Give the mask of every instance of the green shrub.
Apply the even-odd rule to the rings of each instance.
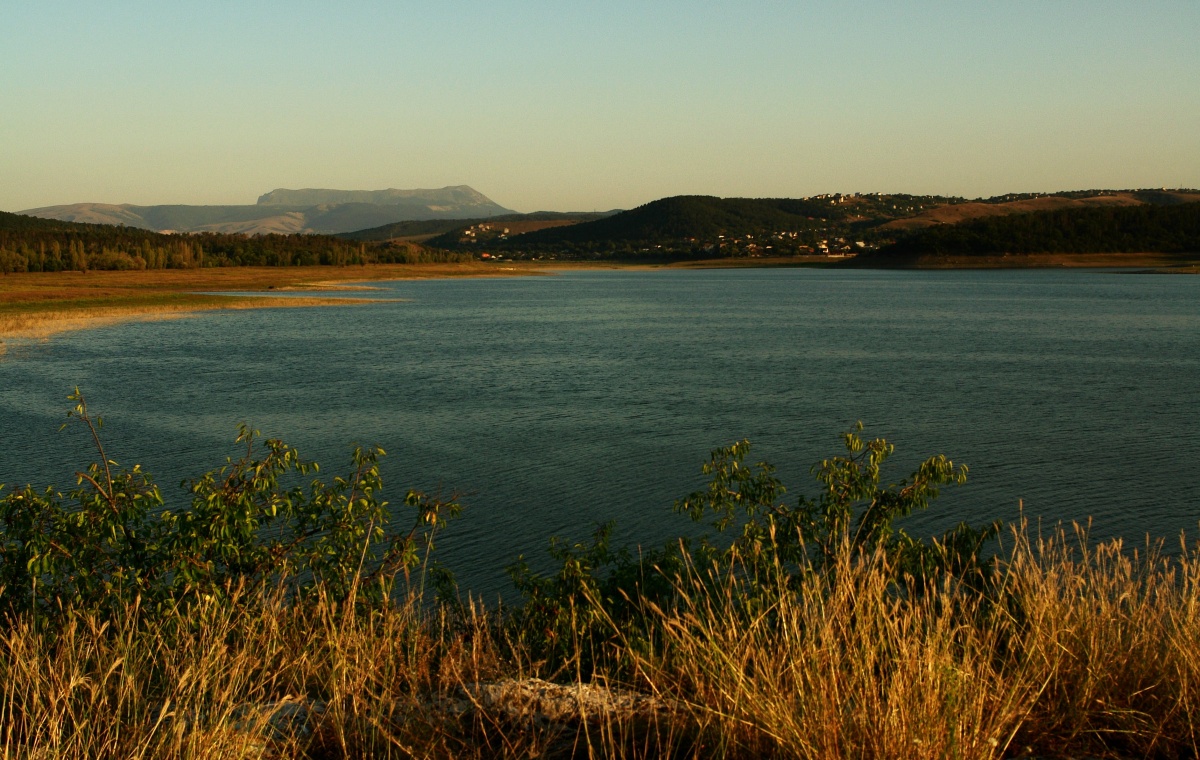
[[[51,489],[40,492],[28,486],[0,500],[0,604],[9,613],[33,611],[48,615],[75,608],[118,616],[137,600],[143,609],[164,610],[202,598],[227,595],[234,587],[280,586],[299,597],[319,591],[337,600],[379,602],[390,596],[396,578],[417,566],[432,544],[435,531],[461,508],[453,498],[444,501],[410,489],[403,500],[414,519],[406,531],[391,519],[378,468],[382,448],[353,449],[351,473],[326,483],[316,478],[302,485],[303,478],[318,471],[317,463],[302,462],[297,451],[278,440],[261,440],[258,433],[243,426],[236,441],[245,447],[242,456],[188,484],[190,502],[177,509],[166,503],[156,483],[137,465],[125,470],[106,456],[99,433],[104,421],[91,417],[79,389],[69,398],[77,403],[68,415],[90,431],[100,459],[78,475],[78,487],[65,496]]]

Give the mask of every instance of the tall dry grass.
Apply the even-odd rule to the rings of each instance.
[[[948,577],[917,595],[897,586],[883,556],[855,557],[844,551],[833,574],[770,595],[767,605],[745,604],[753,591],[736,574],[722,574],[722,584],[695,569],[686,580],[683,606],[658,613],[661,637],[650,653],[639,656],[639,674],[652,689],[675,699],[713,755],[739,757],[852,758],[995,758],[1030,754],[1046,757],[1196,757],[1200,752],[1200,552],[1195,548],[1169,560],[1155,551],[1127,553],[1120,542],[1091,546],[1083,533],[1034,541],[1022,526],[996,566],[992,590],[981,593]]]
[[[1063,753],[1080,746],[1099,754],[1113,753],[1133,757],[1196,757],[1200,750],[1200,547],[1183,547],[1175,558],[1164,557],[1155,546],[1131,552],[1119,541],[1092,546],[1081,529],[1072,538],[1059,533],[1048,539],[1031,542],[1027,532],[1016,533],[1001,599],[1006,608],[1013,670],[1031,693],[1029,713],[1019,729],[1020,742]]]
[[[501,669],[487,617],[477,610],[453,622],[413,600],[369,614],[347,613],[329,600],[303,606],[272,600],[252,600],[243,595],[233,603],[206,602],[186,612],[147,622],[134,609],[119,626],[99,624],[94,616],[74,613],[52,627],[31,619],[21,619],[0,633],[0,751],[4,757],[73,758],[153,758],[471,756],[464,738],[487,748],[488,736],[460,727],[454,710],[436,710],[439,700],[452,698],[456,684],[492,679]]]
[[[917,599],[898,592],[881,554],[861,560],[843,552],[831,576],[815,578],[792,593],[782,587],[765,606],[747,605],[746,580],[730,575],[716,591],[708,580],[693,574],[683,608],[661,613],[662,640],[659,650],[639,663],[644,678],[661,692],[675,696],[715,753],[723,756],[828,758],[843,757],[901,758],[998,757],[1009,747],[1027,708],[1028,690],[1011,683],[998,651],[1003,647],[1003,628],[978,597],[949,582]]]
[[[896,584],[883,556],[841,556],[832,574],[762,595],[743,575],[694,569],[678,581],[682,596],[674,607],[651,610],[648,635],[612,653],[621,668],[594,674],[569,669],[562,679],[615,684],[658,696],[657,716],[611,714],[597,721],[561,725],[482,703],[472,685],[540,675],[537,652],[521,651],[498,613],[470,605],[456,612],[414,598],[371,613],[350,612],[327,599],[304,605],[243,593],[234,604],[213,601],[160,619],[134,611],[114,625],[80,612],[51,621],[19,617],[0,629],[0,753],[4,758],[465,757],[760,757],[815,758],[1197,757],[1200,742],[1200,551],[1194,548],[1172,558],[1060,533],[1042,540],[1017,530],[1007,542],[989,590],[982,594],[952,578],[940,578],[918,595]]]

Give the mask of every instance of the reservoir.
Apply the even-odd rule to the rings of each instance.
[[[792,495],[816,495],[810,465],[840,451],[840,434],[861,419],[867,436],[884,436],[897,447],[884,478],[892,483],[937,452],[970,467],[969,481],[905,523],[911,533],[931,536],[959,523],[1026,517],[1036,526],[1090,519],[1093,537],[1162,538],[1174,550],[1183,531],[1200,539],[1200,278],[1073,270],[909,272],[814,269],[579,271],[552,276],[381,283],[382,295],[402,302],[321,308],[214,312],[187,319],[110,326],[11,348],[0,362],[0,482],[69,488],[94,454],[82,429],[60,430],[75,385],[104,419],[109,458],[153,472],[169,503],[184,499],[178,483],[224,464],[241,422],[294,445],[328,477],[348,471],[350,446],[376,444],[388,450],[382,468],[390,500],[400,503],[407,488],[463,494],[464,513],[439,539],[439,554],[466,586],[488,595],[505,590],[504,566],[521,553],[542,566],[549,536],[585,540],[598,522],[616,520],[615,543],[653,545],[693,529],[671,504],[704,482],[699,469],[712,449],[748,437],[753,459],[773,462]]]

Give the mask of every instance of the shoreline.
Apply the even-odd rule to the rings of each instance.
[[[1200,256],[1171,256],[1160,254],[1059,254],[992,257],[946,257],[935,260],[923,259],[886,266],[880,262],[828,257],[784,257],[741,259],[712,259],[672,262],[577,261],[508,261],[437,264],[385,264],[339,267],[235,267],[211,269],[18,273],[0,276],[0,356],[9,343],[46,340],[57,334],[126,322],[183,318],[207,311],[226,309],[286,308],[363,304],[381,300],[370,296],[381,289],[368,282],[477,277],[548,276],[567,271],[745,268],[793,268],[843,266],[859,268],[917,269],[1128,268],[1144,273],[1200,273]],[[317,295],[328,290],[360,291],[362,296],[330,298]],[[299,292],[314,293],[310,296],[290,295]],[[214,295],[214,291],[239,295]]]
[[[183,318],[214,310],[358,305],[386,300],[371,295],[381,290],[375,286],[349,283],[456,277],[507,276],[536,273],[496,269],[495,264],[394,264],[353,267],[236,267],[214,269],[17,273],[0,276],[0,355],[8,343],[44,340],[61,333],[126,322]],[[321,291],[361,291],[362,296],[321,297]]]

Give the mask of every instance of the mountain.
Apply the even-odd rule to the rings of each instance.
[[[122,225],[160,232],[209,232],[255,234],[286,234],[303,233],[330,234],[364,229],[407,220],[456,219],[474,219],[514,213],[467,186],[455,186],[434,190],[398,190],[362,191],[277,189],[261,196],[256,205],[204,206],[178,205],[140,206],[129,204],[82,203],[25,210],[17,213],[36,217],[84,223]]]
[[[260,196],[257,205],[284,206],[297,206],[301,207],[350,203],[393,206],[420,206],[447,209],[476,209],[473,217],[489,217],[513,212],[496,204],[482,194],[465,185],[433,189],[417,189],[411,190],[391,189],[370,191],[354,190],[304,189],[297,190],[277,189]]]

